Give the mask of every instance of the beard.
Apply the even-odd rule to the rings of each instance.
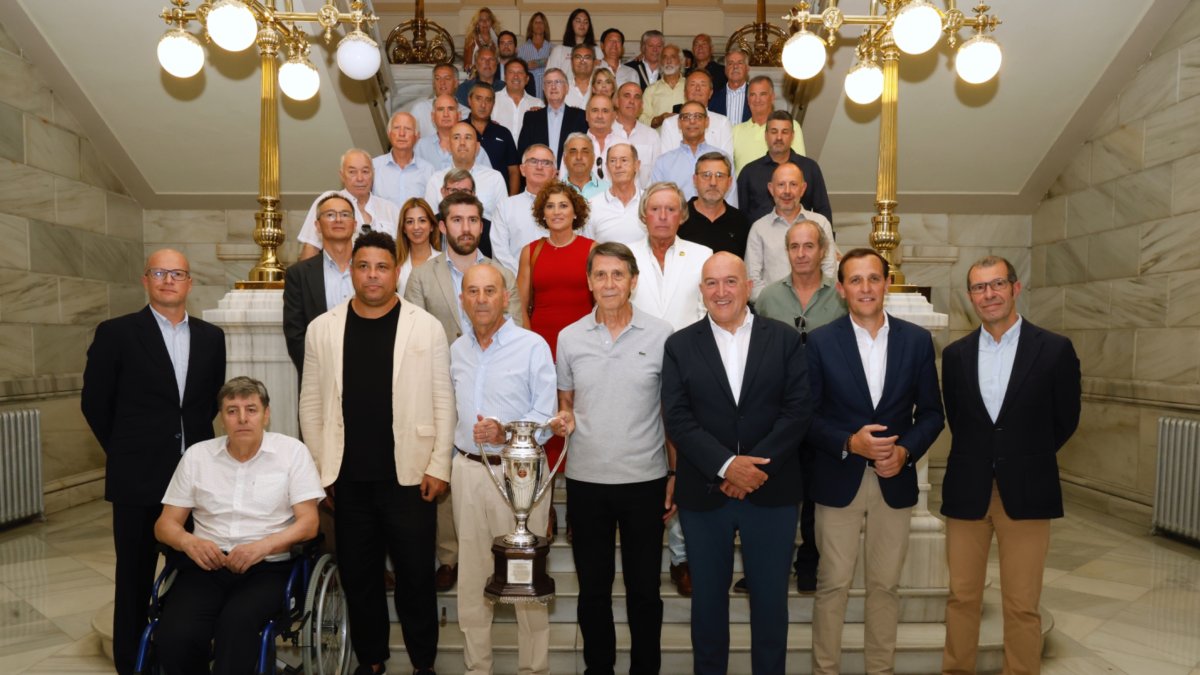
[[[452,238],[448,240],[448,245],[456,254],[465,256],[474,253],[478,247],[478,237],[468,234],[464,234],[456,238]]]

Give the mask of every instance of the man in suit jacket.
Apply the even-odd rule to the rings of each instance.
[[[306,338],[304,374],[299,404],[300,428],[318,466],[322,485],[335,500],[336,546],[356,656],[362,668],[381,673],[389,656],[389,622],[384,585],[384,558],[389,555],[395,568],[395,606],[415,673],[432,673],[437,650],[438,632],[433,566],[436,519],[435,499],[445,490],[449,479],[455,415],[449,375],[449,351],[441,328],[435,318],[411,303],[402,303],[396,294],[399,274],[394,240],[382,232],[370,232],[356,240],[351,269],[355,295],[311,322]]]
[[[713,94],[708,103],[709,110],[726,116],[732,125],[739,124],[751,118],[747,84],[749,73],[749,56],[738,48],[727,52],[725,60],[725,69],[726,81],[720,86],[714,86]],[[733,106],[729,105],[733,98]],[[730,112],[731,107],[735,108]]]
[[[943,488],[942,514],[946,517],[950,590],[946,612],[947,635],[943,658],[943,673],[974,673],[975,669],[981,607],[988,558],[993,532],[998,538],[1004,625],[1004,673],[1039,673],[1043,639],[1038,607],[1052,518],[1062,517],[1063,509],[1056,454],[1077,428],[1080,415],[1080,364],[1069,339],[1034,326],[1017,313],[1015,302],[1022,288],[1014,268],[1005,258],[988,256],[971,265],[967,279],[969,296],[982,327],[948,346],[943,353],[943,378],[947,417],[953,436]]]
[[[665,346],[662,391],[665,427],[677,450],[675,496],[689,549],[693,586],[691,626],[695,674],[726,673],[729,643],[728,590],[732,580],[734,535],[739,534],[750,589],[753,673],[781,675],[785,669],[788,624],[787,589],[801,493],[800,446],[813,413],[800,334],[786,324],[752,315],[747,308],[751,285],[742,260],[723,251],[712,256],[704,266],[701,286],[709,316],[671,335]]]
[[[865,557],[866,571],[865,659],[866,673],[892,673],[898,617],[897,587],[908,543],[911,510],[918,498],[915,464],[941,432],[944,420],[931,335],[923,328],[886,314],[883,308],[888,279],[888,262],[873,249],[859,248],[844,254],[838,270],[838,291],[846,300],[849,314],[809,333],[805,348],[816,409],[808,440],[814,452],[813,499],[816,503],[816,542],[821,555],[813,614],[813,672],[826,675],[839,672],[845,610],[859,550],[860,531],[866,519]]]
[[[552,68],[546,71],[543,81],[546,107],[525,112],[518,141],[518,155],[524,156],[525,150],[535,144],[547,145],[555,152],[556,165],[561,162],[565,140],[573,132],[587,133],[588,127],[585,112],[581,109],[565,105],[568,83],[566,75],[560,69]],[[557,138],[552,138],[552,121],[558,128]]]
[[[133,672],[140,634],[146,624],[146,613],[157,560],[153,527],[161,511],[161,501],[185,447],[214,437],[212,423],[218,407],[216,396],[224,381],[226,356],[223,330],[186,313],[186,302],[192,283],[187,259],[180,252],[163,248],[148,258],[142,280],[150,301],[146,309],[100,323],[88,352],[80,401],[83,414],[106,455],[105,498],[113,504],[113,533],[116,557],[113,647],[116,669],[123,675]]]
[[[305,335],[310,322],[329,308],[347,300],[353,293],[350,275],[352,240],[357,228],[353,208],[349,201],[335,191],[322,196],[317,203],[317,223],[324,244],[322,253],[289,266],[285,273],[283,329],[288,351],[301,381],[303,374],[304,348]]]

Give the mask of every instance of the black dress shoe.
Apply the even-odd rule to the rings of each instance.
[[[796,575],[796,581],[797,591],[801,593],[810,593],[815,592],[817,584],[817,575],[815,569],[798,569]]]
[[[749,592],[747,580],[744,576],[735,583],[732,590],[736,593],[748,594]]]

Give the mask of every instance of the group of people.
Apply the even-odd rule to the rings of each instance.
[[[867,672],[891,672],[895,656],[899,584],[917,490],[916,465],[948,422],[954,435],[943,491],[950,579],[944,671],[973,672],[989,546],[999,536],[1007,672],[1037,672],[1042,641],[1037,606],[1051,518],[1063,515],[1055,455],[1079,422],[1080,368],[1069,340],[1031,325],[1015,309],[1022,287],[1010,262],[989,256],[970,266],[965,287],[982,327],[944,349],[941,387],[930,333],[884,311],[889,262],[870,248],[838,251],[825,184],[789,113],[775,110],[770,78],[749,79],[745,53],[729,52],[723,68],[712,59],[711,39],[697,35],[691,72],[681,68],[681,51],[650,30],[636,60],[622,64],[623,34],[611,28],[596,43],[587,11],[573,11],[562,46],[549,43],[546,17],[535,13],[522,52],[485,9],[476,14],[465,54],[473,76],[461,85],[453,65],[433,68],[433,97],[390,117],[387,153],[347,150],[338,168],[342,187],[316,199],[299,233],[303,253],[285,276],[283,331],[300,380],[299,419],[303,442],[268,432],[269,395],[261,383],[243,376],[226,381],[222,331],[185,312],[191,277],[185,256],[167,249],[150,255],[142,277],[150,302],[143,311],[101,323],[89,350],[82,400],[85,416],[107,454],[106,498],[113,502],[117,565],[113,655],[120,673],[131,673],[160,541],[180,552],[181,573],[158,638],[166,672],[203,672],[210,649],[219,673],[251,668],[255,624],[275,610],[288,547],[316,535],[319,500],[332,512],[358,674],[383,673],[390,654],[384,559],[392,561],[395,608],[414,673],[433,673],[438,643],[436,593],[455,587],[467,673],[492,673],[492,606],[482,591],[492,571],[492,540],[513,528],[512,514],[489,478],[509,420],[537,421],[552,461],[568,436],[566,523],[579,580],[578,617],[587,672],[612,673],[617,653],[612,601],[618,534],[631,641],[630,673],[659,673],[663,611],[659,575],[665,531],[673,583],[691,601],[694,672],[725,673],[729,661],[729,588],[750,594],[753,672],[784,673],[789,574],[801,592],[814,592],[813,671],[838,673],[847,599],[863,538]],[[548,673],[550,632],[546,606],[517,606],[520,673]],[[531,513],[529,529],[550,534],[558,520],[546,498]],[[740,539],[746,577],[733,584],[734,538]],[[227,434],[213,439],[214,414]]]

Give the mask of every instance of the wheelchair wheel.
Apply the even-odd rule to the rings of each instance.
[[[304,672],[309,675],[340,675],[348,668],[350,652],[349,630],[344,596],[337,571],[337,566],[330,555],[326,554],[321,556],[314,568],[307,591],[304,610],[307,617],[303,638],[306,645],[303,650]]]

